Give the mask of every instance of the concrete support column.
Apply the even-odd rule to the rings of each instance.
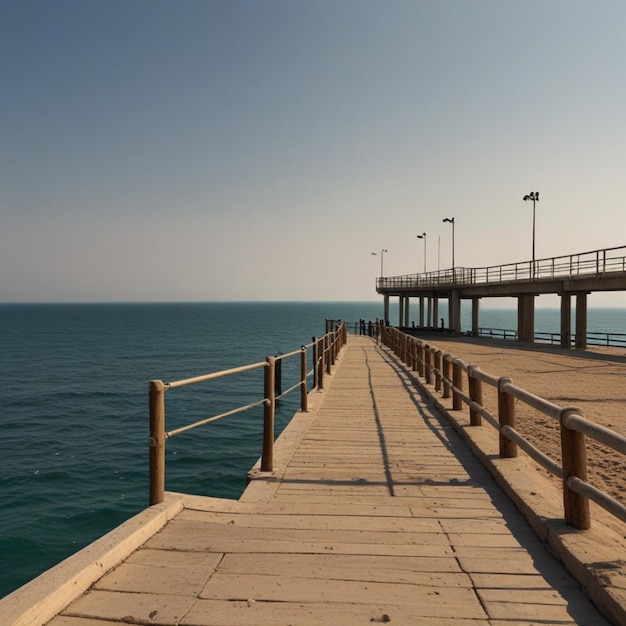
[[[410,318],[409,309],[409,307],[410,299],[408,295],[405,299],[404,316],[404,325],[405,327],[409,327]]]
[[[432,323],[432,308],[433,300],[432,296],[428,296],[427,316],[426,325],[429,328],[431,328],[433,324]]]
[[[419,327],[422,328],[424,327],[424,296],[420,296],[419,299]]]
[[[389,325],[389,295],[384,295],[384,323],[385,325]]]
[[[524,305],[523,296],[517,296],[517,336],[518,340],[522,341],[526,340],[524,324]]]
[[[562,293],[561,296],[560,323],[560,343],[561,347],[569,349],[571,346],[571,295],[568,293]]]
[[[480,299],[477,297],[472,297],[472,336],[476,338],[479,334],[479,303]]]
[[[436,294],[433,298],[433,322],[432,326],[434,327],[439,326],[439,321],[438,312],[439,308],[438,306],[439,300]]]
[[[399,313],[398,326],[401,327],[403,326],[404,316],[404,311],[405,297],[403,296],[399,296],[399,302],[398,311]]]
[[[456,289],[451,291],[449,299],[449,329],[456,332],[461,332],[461,302],[459,290]]]
[[[533,343],[535,338],[534,323],[534,294],[526,294],[518,296],[518,339],[522,341]]]
[[[576,319],[575,340],[575,348],[583,350],[587,348],[587,293],[576,293],[576,308],[575,315]]]

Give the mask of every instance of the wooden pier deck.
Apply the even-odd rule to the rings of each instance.
[[[422,396],[392,354],[368,337],[351,336],[324,391],[311,393],[311,411],[298,414],[278,440],[272,477],[257,473],[239,501],[169,494],[168,503],[179,502],[169,522],[50,621],[48,626],[103,626],[117,623],[200,626],[204,625],[415,624],[464,626],[542,624],[607,624],[568,572],[551,555],[497,485],[426,396]]]

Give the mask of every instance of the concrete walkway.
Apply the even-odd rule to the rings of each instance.
[[[185,508],[115,569],[105,574],[93,587],[50,622],[50,626],[103,626],[110,623],[198,625],[415,624],[464,626],[542,624],[606,624],[566,570],[547,551],[509,501],[431,403],[417,392],[410,377],[389,352],[367,337],[351,336],[325,391],[311,393],[312,411],[297,415],[279,439],[275,455],[277,467],[272,477],[257,475],[239,501],[181,496]]]

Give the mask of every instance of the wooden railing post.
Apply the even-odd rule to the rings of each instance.
[[[423,377],[425,376],[425,353],[424,344],[418,340],[417,345],[418,372],[418,376]]]
[[[467,369],[469,394],[471,400],[481,406],[483,401],[482,386],[481,380],[473,376],[473,372],[479,367],[475,365],[469,365]],[[482,423],[482,416],[478,411],[470,407],[470,425],[475,426],[480,426]]]
[[[331,364],[332,336],[326,333],[325,337],[324,346],[325,364],[326,374],[330,375],[332,370]]]
[[[512,382],[512,378],[502,377],[498,379],[498,414],[500,430],[507,425],[514,429],[516,425],[515,410],[515,401],[514,397],[503,390],[504,385]],[[506,458],[513,458],[517,457],[518,451],[517,444],[499,433],[499,452],[501,457]]]
[[[564,518],[567,523],[575,528],[584,530],[590,528],[591,524],[588,498],[571,490],[568,484],[569,477],[574,477],[587,481],[587,469],[585,435],[567,427],[567,418],[571,415],[583,415],[579,408],[573,407],[568,407],[561,410],[560,419],[563,478],[563,488]]]
[[[316,357],[316,366],[318,373],[317,380],[318,384],[317,386],[320,390],[324,389],[324,367],[325,363],[324,348],[324,339],[323,337],[318,340],[317,344]]]
[[[442,356],[443,384],[443,389],[442,398],[450,398],[451,392],[451,383],[449,382],[452,378],[452,356],[450,353],[444,352]]]
[[[269,472],[273,470],[274,421],[275,413],[275,357],[266,357],[267,364],[265,368],[264,379],[264,396],[265,400],[264,411],[263,440],[263,444],[261,464],[261,471]]]
[[[426,384],[432,384],[432,378],[433,380],[432,371],[432,351],[430,345],[424,345],[424,375]]]
[[[442,378],[442,372],[441,374],[442,366],[442,351],[438,349],[434,354],[435,379],[435,391],[439,392],[441,390]]]
[[[453,360],[453,403],[452,410],[461,410],[463,407],[463,400],[459,392],[463,390],[463,370],[462,361],[458,358]]]
[[[312,350],[313,376],[313,380],[312,385],[314,389],[318,387],[318,377],[317,358],[318,358],[317,351],[318,353],[317,346],[317,340],[313,335],[312,340]]]
[[[280,354],[276,356],[275,365],[275,380],[274,387],[276,396],[280,396],[282,393],[282,359],[278,358]]]
[[[302,346],[301,349],[300,367],[301,383],[301,408],[302,412],[308,412],[308,400],[307,377],[307,350],[305,346]]]
[[[150,420],[149,459],[149,501],[150,505],[158,504],[164,502],[165,482],[165,386],[161,380],[154,380],[149,382],[149,416]]]

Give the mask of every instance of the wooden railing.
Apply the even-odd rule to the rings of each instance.
[[[563,487],[564,519],[570,525],[579,529],[590,529],[589,499],[626,523],[626,506],[587,482],[586,436],[626,456],[626,437],[586,419],[578,407],[561,407],[514,385],[510,377],[495,377],[437,347],[391,327],[381,326],[381,341],[423,378],[426,384],[433,385],[436,393],[442,393],[441,398],[452,398],[452,410],[461,410],[464,404],[469,407],[470,426],[480,426],[483,418],[499,432],[499,455],[504,458],[517,457],[518,446],[535,461],[555,476],[561,478]],[[559,422],[562,456],[559,462],[549,457],[533,445],[516,430],[515,398]],[[497,389],[498,407],[497,416],[492,415],[482,404],[483,383]],[[468,392],[463,391],[466,377]]]
[[[585,276],[603,276],[607,274],[626,272],[626,246],[622,246],[568,255],[488,267],[474,268],[458,267],[439,271],[378,278],[376,285],[378,290],[427,287],[437,287],[507,283],[516,281],[547,280],[558,278],[575,278]]]
[[[346,324],[327,320],[327,330],[326,334],[295,351],[283,355],[266,357],[265,361],[250,364],[239,367],[166,383],[160,380],[154,380],[149,382],[150,448],[149,454],[150,464],[150,505],[164,502],[165,486],[165,448],[167,440],[179,434],[262,405],[264,406],[263,429],[263,443],[261,461],[261,471],[270,473],[273,469],[274,424],[276,401],[294,391],[300,389],[300,407],[303,412],[308,411],[308,378],[312,376],[312,388],[323,389],[325,375],[330,373],[341,348],[345,345],[347,338]],[[238,374],[259,369],[264,369],[262,397],[256,401],[169,431],[165,430],[165,393],[175,389]],[[276,386],[277,374],[282,370],[281,365],[283,361],[298,356],[300,359],[300,378],[294,385],[282,392],[282,385]],[[312,350],[312,367],[309,371],[307,367],[308,350]]]

